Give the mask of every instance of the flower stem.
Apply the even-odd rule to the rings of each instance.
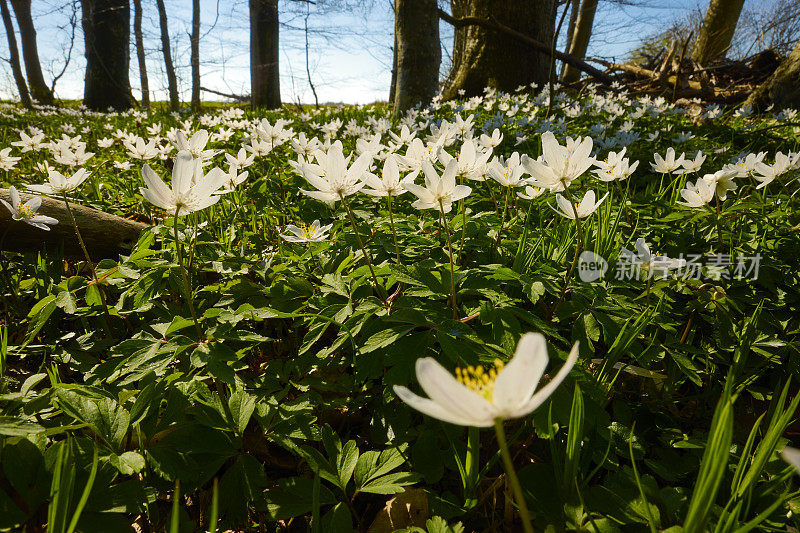
[[[465,242],[466,220],[466,215],[465,198],[459,201],[460,207],[462,227],[461,237],[459,246],[457,260],[458,264],[463,266],[462,263],[462,255],[464,251]]]
[[[360,247],[364,258],[370,271],[373,281],[373,285],[376,291],[383,302],[386,303],[387,298],[378,282],[370,257],[369,253],[364,245],[357,228],[357,226],[349,203],[345,197],[341,195],[341,198],[344,204],[350,220],[355,236]]]
[[[392,205],[392,196],[390,192],[387,196],[388,207],[390,222],[396,254],[396,260],[398,265],[402,264],[400,257],[400,255],[397,237],[393,216]]]
[[[458,312],[456,302],[456,294],[454,272],[454,267],[453,254],[449,226],[447,222],[443,207],[443,203],[439,199],[440,211],[444,227],[444,231],[446,235],[450,262],[450,269],[451,277],[450,275],[451,289],[451,301],[454,321],[458,319]]]
[[[523,529],[525,533],[533,533],[533,528],[531,524],[530,517],[523,491],[515,471],[510,453],[508,447],[502,419],[496,418],[494,426],[497,439],[506,473],[511,484],[514,495],[522,522]]]
[[[95,268],[84,242],[68,200],[67,193],[62,194],[64,201],[66,210],[69,215],[77,236],[79,243],[92,275],[93,281],[98,291],[103,307],[105,318],[105,329],[110,336],[113,336],[110,329],[110,316],[103,288],[99,282],[97,277]]]
[[[182,279],[189,309],[200,341],[204,341],[205,337],[199,325],[192,299],[192,293],[187,274],[183,261],[183,253],[181,244],[178,233],[178,228],[179,206],[176,210],[173,224],[174,236],[178,258],[179,265],[181,270]]]
[[[509,195],[511,188],[509,185],[506,189],[506,193],[505,197],[504,206],[501,219],[501,224],[499,228],[497,236],[494,242],[490,256],[491,257],[497,249],[499,245],[504,227],[508,208],[509,199]]]
[[[468,427],[467,447],[464,467],[466,480],[465,489],[465,508],[470,509],[476,506],[478,501],[476,495],[480,479],[480,471],[479,467],[480,457],[480,437],[479,428],[475,427]]]
[[[719,247],[721,253],[723,246],[722,230],[721,223],[721,202],[718,196],[716,199],[716,218],[717,234]]]
[[[576,244],[575,251],[572,263],[565,277],[564,284],[560,297],[554,306],[548,313],[548,321],[553,317],[557,309],[563,301],[569,288],[570,283],[582,249],[582,226],[577,211],[577,207],[572,199],[572,197],[568,190],[565,190],[565,194],[572,206],[576,224]]]

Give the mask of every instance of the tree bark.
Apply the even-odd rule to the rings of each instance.
[[[580,0],[569,0],[570,6],[570,17],[566,36],[565,51],[569,53],[577,19],[580,6]],[[562,64],[562,68],[560,76],[562,80],[567,66],[566,64]]]
[[[193,0],[192,5],[192,21],[191,44],[191,53],[190,57],[192,81],[191,106],[193,111],[198,112],[201,106],[200,95],[200,66],[199,51],[200,29],[200,0]]]
[[[580,59],[585,57],[592,31],[594,18],[599,0],[583,0],[580,7],[570,45],[567,49],[567,53]],[[563,84],[572,83],[579,80],[580,76],[580,71],[571,65],[565,65],[563,77]]]
[[[439,18],[457,28],[471,26],[479,26],[508,36],[520,43],[525,43],[528,47],[547,55],[548,60],[550,56],[571,65],[588,74],[598,81],[605,84],[611,84],[614,80],[611,76],[582,60],[554,49],[552,43],[546,44],[518,31],[493,21],[474,17],[455,18],[439,9]],[[604,62],[594,59],[592,61],[602,63]]]
[[[7,36],[8,44],[9,48],[10,62],[22,105],[27,108],[31,108],[32,104],[25,79],[23,75],[20,63],[20,58],[15,35],[14,28],[6,0],[0,0],[0,10]]]
[[[800,40],[792,51],[781,63],[777,70],[751,94],[746,102],[757,109],[764,110],[771,102],[778,108],[790,107],[795,108],[800,107]]]
[[[395,101],[395,95],[397,80],[398,51],[397,50],[398,46],[396,33],[395,31],[392,52],[392,59],[393,57],[391,76],[389,96],[388,102],[393,105]]]
[[[63,243],[65,256],[84,257],[63,201],[42,196],[42,205],[37,212],[60,220],[58,225],[51,226],[50,231],[41,230],[20,221],[14,221],[7,209],[0,207],[0,235],[6,234],[3,244],[4,249],[18,252],[41,249],[42,244],[52,245],[54,250]],[[140,235],[148,226],[142,223],[119,217],[71,202],[70,207],[74,215],[87,249],[93,258],[110,257],[118,257],[120,253],[129,253],[137,241]],[[0,189],[0,198],[10,202],[10,197],[7,189]],[[20,191],[21,201],[26,202],[32,195]],[[6,0],[0,0],[1,5]]]
[[[254,108],[263,107],[272,109],[281,107],[279,67],[279,35],[278,0],[249,0],[250,16],[250,63],[251,85],[251,104]]]
[[[92,110],[104,110],[111,108],[122,110],[132,107],[134,103],[132,98],[129,75],[129,67],[130,9],[129,0],[81,0],[83,12],[83,23],[85,38],[86,71],[85,75],[84,104]]]
[[[743,5],[745,0],[711,0],[708,10],[695,42],[691,59],[702,66],[705,66],[714,60],[724,56],[730,46]]]
[[[37,43],[36,32],[31,14],[31,0],[10,0],[19,26],[22,51],[28,83],[31,95],[41,104],[52,105],[54,101],[53,94],[44,80],[40,63]]]
[[[167,14],[163,0],[156,0],[157,7],[159,14],[160,31],[162,46],[162,52],[164,57],[165,69],[168,81],[168,85],[170,104],[170,109],[176,113],[180,107],[180,97],[177,84],[177,79],[171,53],[171,45],[169,35]]]
[[[486,86],[505,92],[512,92],[520,86],[532,83],[543,84],[548,80],[550,53],[536,51],[532,53],[530,48],[519,46],[519,40],[505,33],[480,25],[456,26],[454,42],[454,65],[443,93],[444,100],[456,97],[461,89],[466,96],[482,95]],[[555,0],[539,0],[535,2],[523,2],[516,0],[451,0],[454,18],[472,18],[493,21],[540,42],[552,43],[555,19]]]
[[[395,38],[397,49],[397,72],[394,105],[394,113],[396,118],[408,109],[418,104],[427,105],[438,92],[439,69],[441,62],[441,49],[439,35],[439,20],[436,0],[396,0],[395,9]]]
[[[142,26],[142,11],[141,0],[134,0],[134,35],[139,69],[141,90],[142,95],[141,102],[142,107],[149,108],[150,104],[149,89],[149,82],[147,72],[145,52],[143,43]]]

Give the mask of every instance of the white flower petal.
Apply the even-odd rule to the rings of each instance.
[[[494,385],[493,402],[496,408],[502,412],[512,412],[530,400],[543,374],[548,362],[547,345],[544,336],[539,333],[527,333],[521,338],[511,361],[503,367],[496,379]]]

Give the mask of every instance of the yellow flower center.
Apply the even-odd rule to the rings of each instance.
[[[313,233],[308,226],[304,223],[300,223],[300,229],[302,230],[303,236],[303,237],[307,239],[311,239],[315,238]]]
[[[29,205],[25,204],[18,207],[18,215],[23,218],[28,219],[33,218],[36,213]]]
[[[496,379],[505,364],[499,359],[495,359],[494,366],[487,371],[482,365],[473,366],[471,365],[465,368],[457,367],[455,371],[457,381],[461,383],[491,403],[493,401],[494,385]]]

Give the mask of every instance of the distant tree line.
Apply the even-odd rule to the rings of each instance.
[[[486,87],[508,92],[523,86],[542,87],[557,80],[565,84],[575,84],[585,72],[602,83],[608,78],[586,60],[599,0],[452,0],[442,3],[432,0],[393,0],[394,36],[390,101],[397,115],[416,105],[427,104],[439,92],[444,99],[481,95]],[[72,0],[79,8],[86,63],[84,83],[84,104],[92,110],[119,109],[151,105],[142,28],[142,2],[154,2],[158,15],[163,65],[167,80],[170,107],[176,111],[181,104],[170,41],[169,14],[164,0],[132,0],[100,0]],[[281,104],[280,81],[280,22],[278,0],[247,0],[249,14],[250,102],[253,107],[278,108]],[[0,11],[7,36],[11,68],[22,104],[30,107],[32,99],[42,104],[53,104],[55,81],[48,87],[42,73],[30,0],[0,0]],[[689,32],[691,57],[698,65],[708,65],[729,53],[745,0],[710,0],[704,16]],[[760,91],[754,102],[759,105],[770,101],[799,105],[800,41],[790,46],[783,42],[784,64]],[[202,26],[200,0],[193,0],[190,38],[191,108],[199,111],[201,104],[200,42]],[[452,64],[444,80],[439,80],[442,61],[440,23],[453,25]],[[133,15],[133,39],[140,77],[141,103],[134,98],[130,81],[131,16]],[[763,19],[763,34],[786,40],[793,23],[783,19]],[[311,84],[308,57],[308,19],[311,5],[335,0],[283,0],[288,3],[305,5],[306,67]],[[565,23],[566,43],[562,51],[555,45]],[[796,0],[782,0],[789,8],[796,7]],[[17,44],[14,21],[19,29],[21,47]],[[556,73],[556,59],[563,65],[560,73]],[[791,18],[800,14],[800,9],[793,10]]]

